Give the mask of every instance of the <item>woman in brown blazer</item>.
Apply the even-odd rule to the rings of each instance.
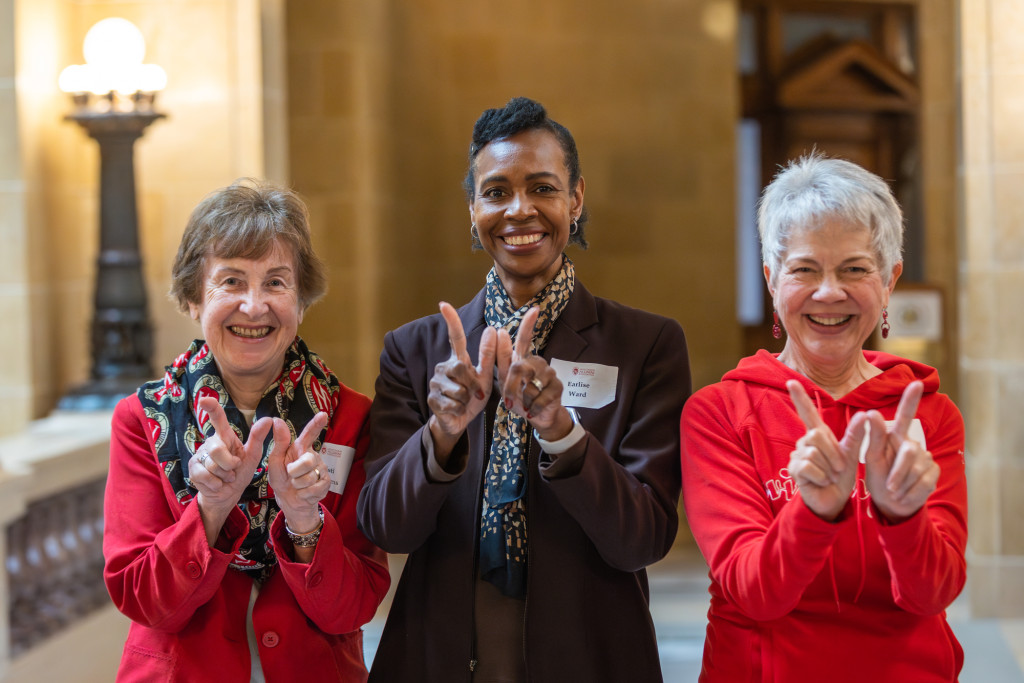
[[[563,252],[570,242],[584,247],[584,182],[573,137],[534,101],[516,97],[503,108],[485,111],[475,125],[466,185],[474,241],[494,262],[483,289],[459,311],[442,302],[440,314],[414,321],[386,335],[371,417],[371,446],[365,462],[368,479],[359,501],[360,528],[384,550],[409,555],[371,672],[370,681],[652,682],[662,681],[644,568],[667,554],[676,534],[679,489],[678,419],[691,385],[684,334],[677,322],[591,295],[575,276],[573,264]]]

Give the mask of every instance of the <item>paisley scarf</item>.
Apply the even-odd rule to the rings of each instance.
[[[188,477],[189,462],[200,445],[215,432],[207,413],[198,408],[199,398],[215,397],[224,408],[227,419],[243,444],[248,440],[250,426],[230,398],[209,346],[202,340],[196,340],[166,370],[164,378],[143,384],[137,392],[145,413],[158,460],[181,505],[189,503],[197,492]],[[286,351],[281,375],[265,392],[258,403],[253,422],[262,417],[279,417],[288,424],[293,439],[319,411],[332,415],[340,399],[340,382],[318,355],[310,352],[301,338],[297,337]],[[268,482],[267,458],[273,447],[272,433],[264,442],[262,460],[237,505],[248,521],[249,531],[229,567],[249,574],[261,581],[269,577],[277,561],[269,536],[269,529],[279,510]],[[320,449],[326,430],[317,437],[314,447]]]
[[[525,597],[526,584],[527,534],[524,496],[527,480],[525,468],[529,441],[529,423],[525,418],[506,409],[503,401],[498,401],[485,479],[481,526],[480,561],[481,576],[502,590],[506,596]],[[540,292],[517,310],[493,267],[486,278],[484,319],[487,325],[507,329],[514,342],[522,319],[530,308],[536,306],[540,308],[532,342],[533,352],[540,353],[545,347],[554,324],[572,296],[575,280],[573,263],[564,254],[561,270]]]

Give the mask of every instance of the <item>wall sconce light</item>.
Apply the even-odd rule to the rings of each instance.
[[[100,238],[91,335],[91,380],[67,393],[57,404],[60,410],[111,410],[120,398],[134,392],[141,383],[151,379],[152,328],[149,322],[139,246],[133,154],[134,143],[151,123],[166,116],[154,110],[155,95],[166,86],[166,73],[158,65],[144,64],[145,42],[141,33],[130,21],[112,17],[96,23],[86,35],[83,47],[86,64],[69,66],[60,74],[59,87],[70,94],[74,109],[65,119],[78,123],[99,143],[101,159],[100,195]]]

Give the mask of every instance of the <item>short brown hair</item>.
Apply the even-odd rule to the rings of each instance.
[[[278,241],[291,248],[296,260],[299,304],[305,309],[323,296],[326,291],[326,276],[324,263],[313,251],[307,206],[293,190],[262,181],[245,178],[209,194],[194,209],[186,226],[172,269],[172,282],[169,294],[184,312],[188,312],[190,303],[197,304],[201,302],[206,261],[207,257],[260,259],[268,253]]]

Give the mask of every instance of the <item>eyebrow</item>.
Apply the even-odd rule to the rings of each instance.
[[[524,178],[528,181],[544,178],[544,179],[551,178],[559,179],[558,175],[555,172],[542,171],[529,174]],[[501,175],[493,175],[482,179],[481,184],[482,185],[493,183],[509,182],[508,177]]]
[[[232,274],[245,274],[244,270],[225,265],[222,265],[215,268],[212,272],[219,274],[223,273]],[[291,273],[293,267],[286,265],[277,266],[268,270],[268,274]]]

